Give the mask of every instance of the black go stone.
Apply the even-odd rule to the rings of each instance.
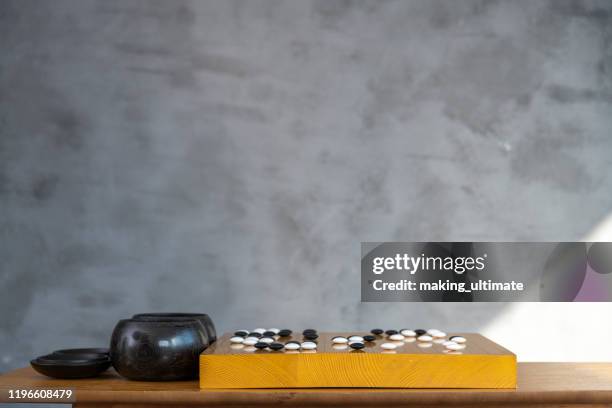
[[[426,334],[426,330],[420,329],[415,329],[414,331],[418,337],[419,336]]]
[[[271,331],[265,331],[263,334],[263,336],[270,337],[272,337],[276,335],[275,332]]]
[[[257,342],[254,346],[255,348],[260,349],[264,349],[268,347],[269,346],[268,343],[261,342]]]
[[[364,341],[369,342],[371,342],[376,340],[376,337],[372,335],[367,335],[363,336]]]
[[[303,335],[310,334],[316,334],[317,332],[317,330],[313,329],[305,329],[302,333]]]
[[[248,331],[240,330],[238,331],[237,331],[233,334],[236,336],[242,337],[246,337],[249,333]]]
[[[365,346],[365,344],[360,342],[354,342],[350,344],[350,347],[356,350],[363,349]]]
[[[292,331],[288,329],[283,329],[279,331],[278,335],[281,337],[287,337],[291,335],[292,333]]]
[[[315,340],[319,337],[318,334],[314,333],[307,333],[309,334],[304,334],[304,338],[308,340]]]
[[[383,331],[382,329],[375,328],[377,329],[372,329],[370,332],[375,335],[380,335],[384,332]]]
[[[282,350],[284,347],[285,346],[281,343],[274,342],[274,343],[269,344],[270,349],[275,350],[275,351]]]
[[[386,330],[385,333],[390,336],[391,335],[398,334],[398,331],[397,330],[389,329],[391,330]]]
[[[248,334],[248,337],[253,337],[260,338],[263,336],[260,333],[256,332],[252,332]]]

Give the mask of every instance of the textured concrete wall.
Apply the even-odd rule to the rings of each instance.
[[[30,357],[61,347],[105,344],[116,320],[136,312],[160,310],[209,311],[221,330],[259,325],[351,329],[379,326],[420,326],[483,331],[529,359],[610,360],[611,304],[360,304],[359,271],[360,241],[409,240],[573,240],[582,238],[612,211],[612,3],[608,1],[184,1],[0,1],[0,371],[26,364]],[[578,342],[584,328],[606,323],[601,334]],[[539,336],[534,344],[526,339],[530,331]]]

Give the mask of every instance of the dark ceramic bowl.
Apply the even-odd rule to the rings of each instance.
[[[188,320],[195,319],[201,322],[205,329],[210,343],[216,342],[216,330],[211,318],[207,314],[199,313],[141,313],[133,316],[133,319],[142,320],[157,320],[161,319],[178,320]]]
[[[110,366],[111,362],[109,358],[94,354],[84,354],[71,356],[69,355],[63,355],[49,354],[51,355],[42,356],[30,362],[31,366],[38,372],[49,377],[65,379],[74,379],[95,377],[107,370]]]
[[[199,366],[199,355],[208,345],[208,338],[202,328],[202,324],[197,320],[151,320],[126,319],[118,322],[111,337],[110,353],[112,364],[119,374],[129,379],[147,381],[163,381],[184,380],[197,378]]]

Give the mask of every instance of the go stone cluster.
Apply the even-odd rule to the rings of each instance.
[[[371,335],[336,336],[331,339],[334,349],[341,350],[349,347],[355,350],[365,349],[367,343],[372,343],[386,335],[386,341],[380,345],[381,349],[391,351],[404,344],[403,342],[410,339],[418,341],[424,347],[431,346],[432,342],[441,343],[447,351],[452,352],[460,351],[466,347],[467,339],[462,336],[451,336],[447,338],[447,334],[437,329],[424,330],[420,329],[403,329],[399,330],[391,329],[385,331],[381,329],[371,329]],[[251,346],[256,349],[277,351],[288,350],[292,351],[303,350],[316,350],[318,346],[317,339],[319,335],[315,329],[307,329],[302,332],[303,341],[294,340],[282,342],[282,338],[290,337],[293,333],[291,329],[263,328],[258,328],[251,331],[238,329],[230,339],[231,344]]]

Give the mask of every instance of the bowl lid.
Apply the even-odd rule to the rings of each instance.
[[[33,360],[32,361],[42,365],[66,366],[98,364],[110,362],[110,359],[108,355],[96,354],[47,354],[49,355],[40,356]]]
[[[88,354],[109,355],[109,348],[73,348],[71,349],[63,349],[54,351],[52,354],[66,354],[70,355],[79,354]]]

